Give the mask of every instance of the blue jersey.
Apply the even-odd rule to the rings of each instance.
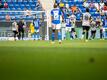
[[[40,25],[40,20],[39,19],[35,19],[33,22],[34,26],[35,29],[39,29]]]
[[[102,26],[104,26],[104,20],[105,16],[101,16]]]
[[[95,16],[97,17],[101,17],[100,13],[96,13]]]
[[[104,24],[104,27],[107,28],[107,19],[105,19],[104,22],[105,26]]]
[[[79,13],[76,13],[76,20],[81,20],[82,13],[81,15],[80,11]]]
[[[55,24],[60,24],[60,19],[61,13],[60,9],[53,9],[51,12],[52,19],[52,23]]]
[[[65,23],[66,21],[66,27],[71,27],[72,26],[70,18],[66,18]]]

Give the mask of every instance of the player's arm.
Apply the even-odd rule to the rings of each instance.
[[[83,13],[81,16],[81,20],[83,20]]]
[[[60,21],[62,22],[64,20],[64,16],[62,11],[60,10],[59,14],[60,16]]]
[[[16,31],[19,32],[18,30],[19,26],[18,24],[20,24],[16,22]]]
[[[52,22],[53,18],[53,11],[51,11],[51,15],[50,19],[52,28],[53,28]]]
[[[33,20],[33,26],[34,24],[34,18]]]
[[[92,22],[92,18],[90,14],[89,22],[90,20],[90,24]]]
[[[80,21],[82,21],[82,13],[79,14],[81,14],[80,17]]]
[[[42,22],[39,18],[38,24],[39,22],[39,27],[41,27],[42,23]]]
[[[16,23],[16,30],[18,33],[18,25]]]
[[[51,11],[51,23],[53,19],[53,11]]]

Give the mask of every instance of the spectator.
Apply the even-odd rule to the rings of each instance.
[[[95,6],[93,2],[93,0],[91,0],[91,3],[89,4],[90,8],[94,8]]]
[[[4,8],[8,8],[8,3],[6,1],[4,4]]]
[[[100,4],[98,3],[94,3],[95,7],[96,8],[99,13],[100,11]]]
[[[60,2],[59,5],[60,8],[63,8],[64,7],[64,3]]]
[[[86,9],[87,8],[89,7],[89,3],[86,1],[84,1],[83,5]]]
[[[107,5],[105,3],[103,9],[105,15],[107,16]]]
[[[55,5],[56,3],[59,7],[59,5],[61,1],[62,0],[55,0]]]
[[[75,3],[74,6],[71,7],[72,12],[75,13],[77,11],[77,7]]]
[[[25,9],[25,16],[31,16],[32,14],[31,15],[31,10]]]
[[[69,4],[67,4],[64,6],[68,9],[69,8]]]
[[[0,8],[3,8],[3,5],[0,1]]]
[[[10,22],[11,18],[10,15],[7,14],[5,17],[6,21],[9,22]]]
[[[100,9],[101,11],[104,6],[104,0],[101,0],[100,5]]]

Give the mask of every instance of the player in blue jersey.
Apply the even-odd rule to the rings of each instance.
[[[70,16],[71,15],[67,14],[67,18],[65,19],[66,27],[67,30],[71,31],[71,25],[72,27]]]
[[[106,28],[107,30],[107,15],[104,21],[104,28]]]
[[[33,21],[34,31],[34,35],[33,33],[34,37],[34,40],[39,40],[40,38],[40,32],[39,34],[40,30],[40,19],[37,19],[36,15],[35,18]]]
[[[51,12],[51,16],[52,28],[52,42],[54,42],[55,38],[55,30],[58,30],[58,40],[61,45],[62,40],[61,42],[62,38],[61,37],[61,12],[57,5],[58,4],[54,4],[54,8]]]
[[[107,37],[107,17],[106,15],[104,22],[104,30],[106,34]]]
[[[78,9],[76,13],[76,21],[81,21],[82,17],[82,14],[80,10]],[[80,27],[80,26],[79,25],[79,27]]]
[[[71,31],[71,25],[72,27],[70,16],[68,13],[67,16],[65,20],[66,28],[66,33],[70,33]],[[66,37],[67,39],[67,36]],[[70,36],[69,35],[69,37],[70,37]]]

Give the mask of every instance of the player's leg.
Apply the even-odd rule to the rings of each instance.
[[[86,40],[88,40],[89,34],[89,29],[90,29],[88,25],[86,28]]]
[[[91,33],[90,40],[93,39],[93,31],[91,29]]]
[[[86,26],[83,26],[83,30],[81,39],[83,39],[85,35],[86,30]]]
[[[33,35],[33,40],[36,40],[36,32],[34,32]]]
[[[74,39],[73,34],[74,32],[72,27],[71,29],[71,33],[70,37],[73,39]]]
[[[16,41],[16,38],[15,31],[13,31],[14,40]]]
[[[19,27],[18,32],[18,40],[20,40],[21,36],[21,29]]]
[[[52,42],[56,41],[55,40],[55,29],[52,29],[52,33],[51,38],[52,36]]]
[[[55,26],[57,25],[53,24],[52,25],[52,33],[51,35],[52,41],[53,44],[55,40]]]
[[[30,30],[28,30],[28,37],[30,41],[32,37],[32,31]]]
[[[75,28],[73,30],[75,37],[76,38],[77,38],[77,34]]]
[[[95,39],[96,34],[96,30],[94,31],[93,32],[93,39]]]
[[[104,30],[100,29],[100,39],[104,38],[103,37],[103,31]]]
[[[37,29],[37,40],[40,40],[40,32],[39,31],[41,30]]]
[[[62,40],[61,35],[61,31],[62,30],[58,29],[58,40],[60,44]]]
[[[18,33],[19,32],[15,31],[15,35],[14,36],[16,42],[16,38]]]
[[[70,31],[69,30],[70,36],[71,41],[73,38],[72,27]]]
[[[21,29],[22,35],[22,41],[24,37],[24,29],[23,28]]]
[[[57,24],[56,27],[56,28],[58,31],[58,40],[60,44],[62,41],[61,29],[61,24]]]

